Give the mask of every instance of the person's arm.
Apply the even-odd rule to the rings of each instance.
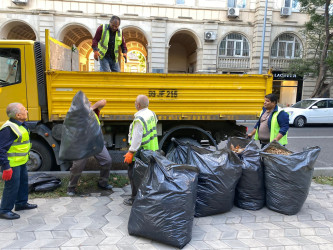
[[[96,109],[100,110],[106,105],[106,101],[107,100],[103,99],[98,101],[90,107],[94,110]]]
[[[127,48],[125,40],[123,33],[122,34],[122,42],[121,46],[123,55],[125,55],[126,57],[127,53]]]
[[[252,138],[252,137],[256,132],[257,128],[258,130],[259,123],[259,119],[254,127],[254,129],[249,133],[246,135],[250,138]]]
[[[7,153],[9,149],[13,143],[17,138],[17,135],[12,131],[10,127],[6,127],[1,130],[0,131],[0,165],[3,171],[6,170],[10,169],[9,161],[7,155]]]
[[[289,114],[284,111],[281,111],[277,117],[277,120],[280,127],[280,129],[278,134],[274,140],[279,141],[287,132],[289,128]]]
[[[92,45],[93,51],[97,51],[98,49],[98,42],[100,41],[103,29],[103,27],[101,24],[97,29],[94,37],[92,41]]]
[[[132,125],[134,126],[131,141],[131,145],[128,152],[124,155],[124,163],[132,164],[133,160],[134,155],[141,145],[143,134],[143,128],[141,123],[140,122],[136,122]]]
[[[140,148],[142,140],[143,134],[143,127],[141,123],[139,122],[135,122],[134,125],[132,137],[131,145],[129,149],[130,152],[134,153]]]

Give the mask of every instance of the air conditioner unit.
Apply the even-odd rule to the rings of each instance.
[[[228,10],[228,14],[227,12],[228,16],[229,17],[238,17],[239,15],[239,8],[229,7]]]
[[[13,3],[17,5],[27,5],[27,4],[29,0],[12,0]]]
[[[286,17],[291,15],[291,13],[292,9],[289,7],[282,7],[280,13],[281,16]]]
[[[211,41],[216,40],[217,37],[216,32],[212,31],[208,31],[204,33],[204,39],[207,40]]]

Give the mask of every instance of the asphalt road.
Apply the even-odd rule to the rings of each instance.
[[[315,168],[323,168],[329,170],[331,170],[333,175],[333,125],[310,125],[303,128],[290,127],[288,134],[288,143],[287,148],[294,152],[298,152],[303,151],[303,148],[317,146],[321,148],[320,154],[315,164]],[[239,122],[237,123],[248,127],[248,131],[252,131],[255,124],[254,120],[249,122]]]

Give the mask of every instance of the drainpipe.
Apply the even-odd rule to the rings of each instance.
[[[263,28],[262,37],[261,52],[260,57],[259,74],[262,74],[263,60],[264,50],[265,36],[266,26],[266,22],[267,10],[268,0],[266,0],[265,3],[264,21]]]

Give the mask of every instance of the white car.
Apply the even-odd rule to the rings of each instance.
[[[296,127],[303,127],[307,124],[333,123],[333,98],[312,98],[310,99],[306,99],[298,102],[290,107],[284,108],[285,111],[289,113],[289,124],[293,125]]]

